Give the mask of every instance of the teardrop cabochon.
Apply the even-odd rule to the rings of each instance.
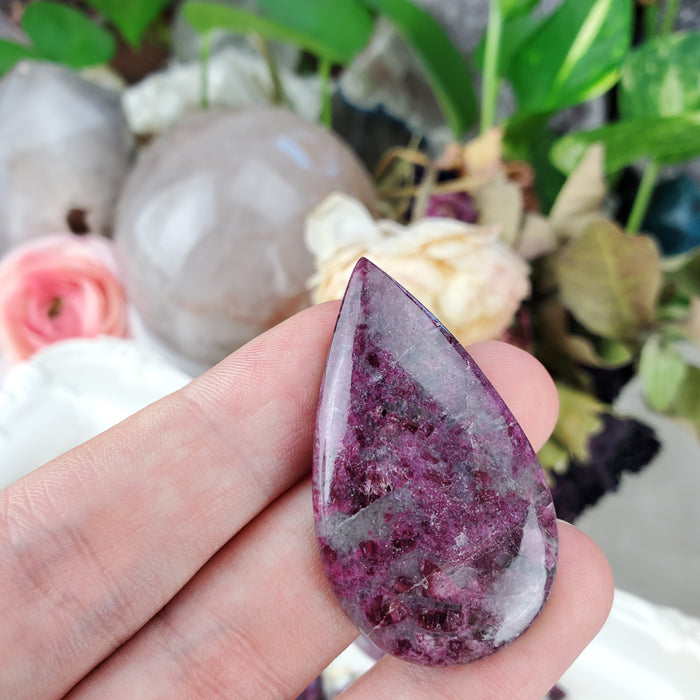
[[[481,658],[510,643],[529,627],[548,597],[556,569],[558,542],[553,502],[537,457],[515,418],[475,362],[444,326],[400,285],[364,257],[356,265],[346,290],[329,353],[318,407],[313,464],[313,501],[315,522],[323,566],[339,602],[350,619],[381,649],[398,657],[421,664],[437,666],[465,663]]]

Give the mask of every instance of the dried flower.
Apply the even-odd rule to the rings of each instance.
[[[122,286],[115,276],[110,244],[103,239],[90,237],[78,238],[71,234],[58,234],[40,238],[14,249],[0,263],[0,346],[10,363],[26,359],[42,347],[63,339],[95,337],[102,334],[125,336],[127,332],[126,297]]]
[[[430,196],[426,210],[426,217],[439,217],[450,218],[467,223],[475,223],[478,218],[478,213],[473,203],[472,199],[467,192],[457,192],[453,193],[435,194]]]
[[[426,218],[406,227],[391,221],[374,221],[365,207],[356,200],[334,193],[315,209],[307,220],[306,241],[316,260],[317,271],[310,283],[315,303],[341,297],[355,262],[364,255],[392,276],[444,322],[463,345],[501,336],[512,322],[514,314],[530,290],[528,265],[498,239],[497,228],[476,226],[445,218]]]

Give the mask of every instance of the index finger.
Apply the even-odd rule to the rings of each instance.
[[[255,340],[180,391],[156,403],[94,439],[60,457],[0,492],[0,631],[0,695],[15,698],[62,694],[153,616],[219,548],[270,502],[291,486],[309,469],[315,409],[324,360],[338,308],[332,304],[304,312]]]

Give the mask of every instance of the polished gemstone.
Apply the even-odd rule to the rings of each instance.
[[[465,663],[485,656],[515,640],[532,623],[547,599],[555,573],[558,545],[555,514],[546,480],[532,448],[515,418],[475,362],[435,317],[385,273],[363,257],[356,266],[346,292],[329,353],[317,418],[314,460],[314,514],[322,562],[333,589],[348,617],[380,648],[405,660],[435,666]]]
[[[157,139],[142,153],[121,194],[117,210],[115,240],[130,300],[149,330],[172,351],[204,370],[254,337],[310,304],[306,282],[313,271],[313,259],[303,240],[305,218],[314,207],[332,192],[344,192],[370,205],[375,197],[371,179],[347,146],[327,130],[306,121],[286,110],[274,108],[214,109],[191,117]]]
[[[30,239],[69,230],[75,233],[110,233],[116,201],[131,165],[132,141],[121,107],[119,95],[106,90],[79,76],[75,71],[55,63],[23,61],[5,75],[0,83],[0,256],[12,247]]]

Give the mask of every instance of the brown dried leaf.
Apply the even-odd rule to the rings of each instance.
[[[520,231],[524,209],[521,189],[502,175],[497,175],[472,195],[475,207],[479,213],[478,224],[485,226],[496,224],[500,227],[501,239],[509,245],[514,245]]]
[[[528,212],[525,216],[520,236],[515,247],[518,253],[527,260],[532,260],[555,251],[557,247],[557,240],[555,232],[548,220],[544,217],[538,214]]]
[[[566,239],[578,237],[592,221],[602,217],[600,209],[607,193],[607,187],[604,175],[604,150],[602,144],[594,144],[589,147],[581,161],[568,178],[556,199],[550,214],[550,222],[560,238]]]
[[[492,177],[502,169],[502,149],[503,131],[499,128],[492,128],[480,136],[466,143],[463,149],[463,160],[466,173],[472,176]]]
[[[558,255],[557,271],[561,300],[577,320],[589,330],[603,337],[615,340],[633,338],[641,330],[649,326],[655,318],[657,301],[662,283],[659,252],[653,240],[646,235],[628,236],[611,222],[600,220],[589,225],[581,236],[570,241]]]

